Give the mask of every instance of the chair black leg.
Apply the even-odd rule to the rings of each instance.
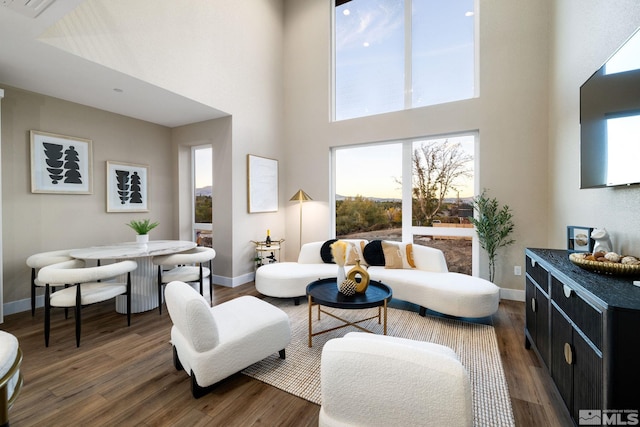
[[[36,287],[35,283],[36,277],[36,272],[35,268],[31,268],[31,307],[32,317],[35,316],[36,296]]]
[[[203,295],[203,270],[202,263],[199,263],[199,284],[200,294]]]
[[[68,319],[68,315],[69,311],[68,307],[65,307],[64,309],[65,315],[65,319]],[[65,289],[69,287],[69,285],[67,284],[65,284]],[[54,290],[55,292],[55,287],[53,288]]]
[[[45,299],[44,303],[45,307],[44,332],[45,338],[45,345],[47,348],[49,344],[50,326],[50,308],[51,310],[50,301],[50,288],[49,284],[46,284],[45,291]]]
[[[127,272],[127,289],[126,293],[127,301],[127,321],[129,327],[131,323],[131,272]]]
[[[279,351],[279,356],[281,359],[285,359],[286,358],[285,349],[283,349]]]
[[[209,276],[209,280],[210,300],[210,305],[212,305],[213,301],[213,280],[212,278],[213,274],[212,267],[212,263],[210,259],[209,262],[209,269],[210,273]]]
[[[79,282],[76,286],[76,305],[75,309],[76,327],[76,340],[77,346],[78,348],[80,343],[81,327],[81,285]]]

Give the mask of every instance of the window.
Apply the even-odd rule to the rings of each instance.
[[[335,229],[337,238],[356,238],[407,241],[440,249],[444,252],[450,271],[472,274],[472,245],[474,230],[468,219],[473,213],[472,202],[475,192],[475,149],[476,133],[433,138],[425,138],[381,144],[345,147],[337,147],[332,150],[334,165]]]
[[[199,245],[204,246],[212,247],[212,192],[213,184],[212,147],[208,144],[207,146],[192,147],[193,183],[193,221],[194,239]]]
[[[472,98],[476,94],[475,81],[475,0],[336,0],[334,11],[334,120],[342,120]]]

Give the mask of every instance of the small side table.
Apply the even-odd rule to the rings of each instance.
[[[255,256],[254,260],[256,269],[261,266],[267,264],[278,262],[280,258],[280,252],[282,244],[285,240],[282,239],[278,240],[272,240],[271,244],[268,247],[266,241],[250,241],[255,244]]]

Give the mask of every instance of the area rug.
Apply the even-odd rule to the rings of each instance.
[[[388,308],[388,335],[438,343],[450,347],[458,354],[470,377],[475,426],[514,426],[513,413],[493,326],[433,316],[422,317],[412,311]],[[308,307],[305,300],[297,307],[288,299],[267,298],[266,300],[284,310],[290,317],[292,332],[292,341],[286,349],[286,359],[282,360],[275,354],[245,369],[242,373],[316,404],[321,405],[320,380],[320,358],[323,345],[330,339],[340,337],[348,332],[359,330],[351,326],[313,337],[313,347],[308,348]],[[341,310],[328,308],[331,312],[348,319],[359,319],[377,314],[377,309],[363,310]],[[317,321],[317,307],[313,306],[313,332],[340,325],[339,321],[323,314],[321,320]],[[380,335],[383,329],[375,319],[360,324]]]

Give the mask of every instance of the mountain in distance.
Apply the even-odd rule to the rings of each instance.
[[[445,198],[444,201],[446,203],[457,203],[459,200],[461,204],[462,203],[471,204],[473,200],[473,197],[460,197],[459,199],[455,197],[451,197],[449,198]],[[402,200],[399,198],[383,198],[369,197],[363,196],[363,198],[370,200],[374,202],[394,202],[401,203]],[[336,194],[336,201],[342,201],[348,198],[352,198],[355,196],[345,196]]]
[[[212,195],[212,186],[205,186],[207,187],[197,188],[195,192],[196,196],[207,196],[211,197]]]

